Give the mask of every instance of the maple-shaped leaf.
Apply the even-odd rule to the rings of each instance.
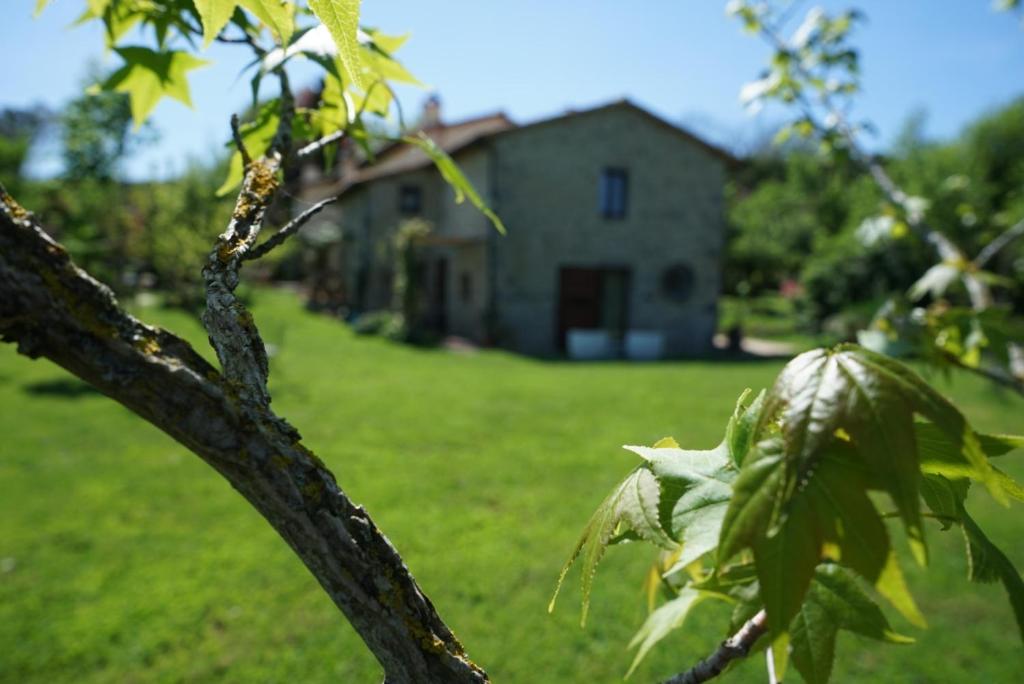
[[[283,0],[237,0],[239,4],[259,19],[270,31],[278,43],[283,46],[288,45],[295,30],[295,6],[290,2]]]
[[[365,89],[358,38],[358,23],[361,0],[308,0],[309,7],[329,31],[337,49],[337,58],[343,69],[343,77],[347,84],[352,84]]]
[[[916,556],[921,563],[926,560],[920,506],[922,494],[929,506],[948,513],[957,503],[937,480],[924,480],[922,471],[957,472],[984,482],[995,497],[1004,501],[1015,492],[1011,481],[992,467],[979,438],[956,408],[900,363],[849,344],[830,350],[817,350],[797,357],[782,372],[765,399],[758,434],[778,424],[779,436],[760,442],[744,460],[723,525],[718,556],[719,567],[744,547],[753,550],[761,594],[771,625],[787,625],[801,607],[818,562],[828,558],[858,572],[914,623],[924,623],[900,574],[884,524],[867,493],[872,490],[886,490],[894,502]],[[913,422],[915,413],[934,421],[924,430]],[[925,438],[925,449],[919,453],[918,436]],[[998,439],[986,438],[994,446],[1002,444]]]
[[[158,52],[142,47],[126,47],[114,49],[125,60],[125,65],[110,76],[102,85],[102,89],[128,93],[133,121],[136,129],[144,122],[160,100],[166,96],[177,100],[190,107],[191,101],[187,79],[187,72],[209,63],[185,52],[175,51]]]
[[[665,574],[671,574],[687,566],[717,546],[722,523],[732,494],[731,484],[737,475],[725,442],[713,450],[686,450],[675,447],[652,448],[636,446],[624,447],[645,459],[659,486],[658,505],[659,520],[670,537],[683,546],[674,564]]]
[[[647,540],[673,551],[674,564],[664,575],[670,575],[715,549],[732,492],[731,485],[737,472],[733,464],[735,449],[746,449],[747,438],[743,436],[748,426],[756,422],[760,405],[760,396],[748,405],[749,390],[741,395],[726,430],[726,437],[717,448],[709,450],[684,450],[671,438],[665,438],[652,447],[624,446],[646,461],[628,476],[601,505],[592,517],[560,575],[558,582],[559,588],[568,570],[577,558],[582,556],[584,619],[597,564],[608,545],[622,537]]]
[[[935,423],[956,446],[957,452],[999,500],[1006,501],[995,481],[992,469],[964,415],[911,370],[895,360],[853,345],[843,345],[831,350],[815,350],[798,356],[785,367],[766,397],[760,426],[778,419],[784,439],[785,470],[780,500],[787,500],[800,483],[812,475],[825,448],[841,434],[849,437],[873,484],[877,483],[890,495],[904,524],[914,557],[923,565],[927,560],[918,489],[920,472],[913,418],[917,413]]]
[[[790,627],[791,658],[796,669],[808,684],[824,684],[829,680],[834,659],[836,637],[840,629],[870,638],[900,644],[913,643],[912,639],[895,633],[882,612],[851,575],[839,567],[831,564],[822,564],[816,569],[805,600]]]
[[[554,594],[549,605],[549,611],[553,610],[559,591],[568,571],[579,557],[582,563],[582,607],[581,624],[585,623],[589,607],[589,601],[596,569],[607,547],[617,538],[627,533],[631,538],[646,539],[668,548],[676,546],[660,524],[658,511],[659,487],[654,475],[645,464],[637,468],[619,484],[597,509],[586,526],[571,554],[560,573]]]
[[[203,30],[203,48],[208,47],[210,44],[228,23],[238,4],[238,0],[192,0],[199,15]]]

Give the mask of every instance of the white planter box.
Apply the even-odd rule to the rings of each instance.
[[[615,358],[617,354],[617,350],[610,334],[604,330],[580,329],[568,329],[567,334],[567,351],[570,359],[579,360],[601,360]]]
[[[632,360],[657,360],[664,357],[665,339],[663,332],[644,330],[630,330],[625,337],[625,356]]]

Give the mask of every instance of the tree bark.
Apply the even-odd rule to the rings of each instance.
[[[688,670],[666,680],[663,684],[699,684],[710,680],[718,676],[732,661],[746,657],[755,643],[767,630],[767,617],[765,611],[761,610],[743,625],[733,636],[721,643],[717,650]]]
[[[211,465],[263,515],[302,560],[382,664],[387,682],[487,682],[486,673],[473,663],[415,581],[399,555],[362,507],[352,504],[323,463],[301,443],[299,433],[269,409],[269,399],[254,396],[234,378],[226,378],[182,340],[168,331],[145,325],[120,308],[112,292],[75,265],[64,248],[47,236],[31,215],[0,188],[0,339],[18,344],[18,351],[32,358],[48,358],[155,425]],[[243,309],[236,322],[242,330],[253,324]]]

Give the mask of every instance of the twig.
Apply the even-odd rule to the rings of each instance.
[[[705,659],[699,662],[690,669],[667,680],[664,684],[697,684],[708,681],[719,675],[731,661],[742,658],[747,656],[754,644],[767,630],[767,617],[765,611],[761,610],[743,625],[732,637],[721,643],[714,653]]]
[[[766,667],[770,684],[778,684],[778,677],[776,673],[772,647],[768,646],[765,652],[766,660]]]
[[[323,137],[308,144],[297,150],[295,154],[297,158],[303,158],[315,153],[324,147],[343,138],[346,130],[342,129]]]
[[[277,130],[269,148],[269,154],[277,153],[285,158],[291,151],[292,143],[292,128],[295,111],[294,97],[290,87],[289,81],[286,71],[282,68],[277,71],[281,91],[280,95],[281,105],[280,119],[278,125]]]
[[[1018,237],[1024,236],[1024,218],[997,237],[982,249],[974,260],[974,264],[978,267],[981,268],[1001,250]]]
[[[892,179],[882,165],[877,162],[873,156],[862,149],[857,142],[855,133],[848,122],[846,115],[833,101],[827,92],[819,95],[820,104],[836,122],[834,128],[844,137],[853,158],[868,171],[887,200],[903,209],[907,215],[907,223],[918,236],[933,247],[941,260],[954,262],[967,261],[966,256],[960,248],[944,234],[928,225],[919,211],[912,210],[908,205],[909,196]],[[970,273],[964,273],[962,277],[974,310],[979,311],[990,307],[992,303],[991,291],[986,284]],[[786,40],[782,38],[778,31],[766,25],[762,25],[761,34],[776,51],[788,54],[793,52]],[[814,113],[814,107],[802,90],[796,93],[796,100],[805,116],[819,129],[829,128],[818,123]],[[798,60],[794,60],[793,67],[799,76],[808,81],[814,77]]]
[[[240,131],[240,124],[238,114],[232,114],[230,122],[232,135],[234,142],[242,157],[243,163],[243,168],[248,167],[252,160]]]
[[[338,201],[339,197],[336,196],[320,201],[307,209],[293,219],[267,240],[245,253],[242,257],[242,261],[257,259],[263,256],[282,243],[295,233],[314,216],[322,211],[325,207]]]

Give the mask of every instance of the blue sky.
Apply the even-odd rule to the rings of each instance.
[[[363,0],[363,23],[393,33],[413,33],[400,55],[410,69],[442,97],[445,118],[453,120],[501,109],[520,122],[625,97],[728,146],[750,145],[778,120],[778,111],[750,117],[737,100],[740,86],[758,75],[769,51],[724,13],[723,0],[442,0]],[[865,0],[861,2],[818,2],[831,10],[857,5],[869,16],[854,38],[862,53],[864,91],[856,113],[875,122],[880,133],[874,144],[883,148],[913,109],[926,109],[928,135],[949,138],[979,114],[1024,93],[1024,31],[1018,18],[992,11],[989,0]],[[110,68],[118,63],[116,55],[104,54],[99,24],[67,29],[84,4],[81,0],[54,0],[38,20],[30,16],[35,0],[6,0],[5,22],[0,27],[0,58],[7,65],[0,86],[0,107],[43,103],[55,108],[79,91],[90,59]],[[167,176],[182,168],[187,158],[209,160],[228,137],[228,117],[248,103],[248,81],[237,77],[249,57],[241,47],[214,45],[203,55],[215,63],[191,74],[193,110],[165,99],[153,117],[162,139],[132,160],[128,172],[134,178]],[[407,111],[416,111],[426,93],[404,88],[400,94]],[[295,69],[292,80],[312,84],[315,72],[309,65]]]

